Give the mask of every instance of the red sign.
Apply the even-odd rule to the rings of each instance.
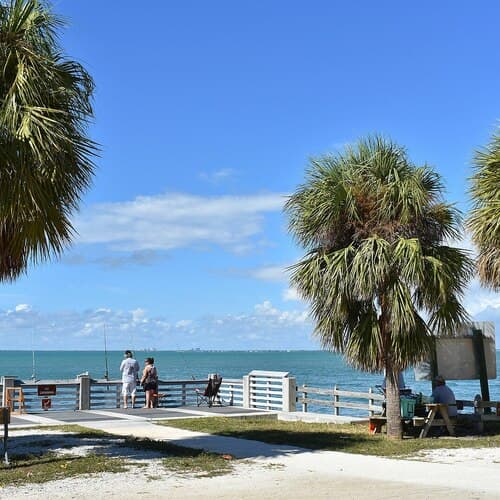
[[[51,399],[49,398],[46,398],[42,399],[42,408],[43,410],[47,410],[51,408]]]
[[[51,396],[56,395],[56,386],[55,384],[53,385],[38,385],[37,388],[38,392],[38,396]]]

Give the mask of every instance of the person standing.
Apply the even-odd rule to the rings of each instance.
[[[153,408],[155,404],[155,400],[157,391],[158,381],[158,375],[156,367],[154,365],[154,358],[148,357],[145,361],[145,365],[141,379],[141,383],[144,388],[146,398],[144,408]]]
[[[129,349],[124,352],[125,359],[121,362],[120,369],[122,373],[122,386],[123,408],[127,409],[128,397],[130,394],[132,409],[135,405],[136,393],[136,383],[140,367],[138,362],[133,358],[133,354]]]

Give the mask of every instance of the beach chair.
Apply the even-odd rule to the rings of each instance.
[[[197,407],[205,403],[208,407],[212,407],[217,401],[218,406],[223,404],[219,395],[220,388],[222,381],[222,377],[218,374],[208,374],[208,382],[206,387],[204,391],[199,389],[195,389],[197,397]]]

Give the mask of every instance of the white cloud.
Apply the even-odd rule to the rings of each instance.
[[[279,283],[286,283],[288,280],[288,276],[286,270],[286,266],[269,265],[255,268],[227,268],[215,271],[215,273],[233,276],[249,277],[261,281]]]
[[[228,168],[225,168],[210,172],[201,172],[199,176],[204,180],[216,184],[235,176],[236,172],[234,169]]]
[[[144,309],[138,308],[136,309],[131,311],[132,315],[132,319],[134,323],[138,323],[140,322],[147,321],[148,320],[144,317],[146,316],[146,312]]]
[[[270,301],[265,301],[261,304],[257,304],[253,307],[257,315],[270,316],[276,316],[278,312],[278,310],[273,307]]]
[[[464,305],[467,311],[473,316],[479,314],[487,309],[498,309],[500,312],[500,294],[494,292],[481,287],[478,280],[474,279],[471,283],[464,297]]]
[[[260,318],[264,317],[268,320],[271,319],[278,322],[280,324],[286,323],[287,324],[300,324],[308,321],[308,315],[307,311],[299,310],[285,311],[279,310],[272,305],[270,301],[265,301],[261,304],[254,305],[256,316]]]
[[[284,301],[300,301],[302,300],[296,288],[291,287],[291,288],[284,289],[282,297]]]
[[[257,268],[249,272],[250,276],[260,280],[274,282],[287,282],[288,278],[286,271],[286,267],[278,266],[264,266],[266,267]]]
[[[32,310],[28,316],[25,312],[0,311],[0,343],[4,349],[18,349],[26,347],[26,342],[31,343],[31,335],[35,333],[35,348],[51,350],[56,349],[102,349],[103,341],[104,323],[106,327],[107,347],[110,351],[133,347],[155,347],[159,349],[187,349],[197,347],[208,349],[293,349],[318,347],[310,340],[312,325],[304,310],[280,310],[267,300],[255,306],[249,313],[202,317],[193,319],[179,319],[173,322],[161,317],[153,317],[146,311],[140,308],[130,311],[119,311],[101,308],[93,310],[77,311],[65,311],[46,313]]]
[[[264,213],[281,211],[286,196],[277,193],[236,196],[205,197],[178,193],[168,193],[155,196],[141,196],[131,201],[98,204],[85,211],[76,219],[75,226],[79,234],[76,242],[86,244],[103,244],[113,249],[135,252],[154,250],[166,250],[205,244],[222,246],[231,250],[240,251],[254,245],[253,238],[263,232]]]
[[[15,311],[18,312],[27,312],[31,311],[31,306],[27,304],[19,304],[15,306]]]
[[[184,329],[192,325],[193,322],[190,320],[181,320],[176,322],[175,326],[180,329]]]

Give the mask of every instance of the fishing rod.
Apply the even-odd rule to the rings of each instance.
[[[36,379],[36,369],[35,360],[34,341],[34,328],[32,331],[32,373],[31,378],[34,382]]]
[[[107,346],[106,326],[106,324],[105,323],[104,326],[104,345],[105,365],[105,370],[104,377],[106,381],[109,381],[108,361]]]

